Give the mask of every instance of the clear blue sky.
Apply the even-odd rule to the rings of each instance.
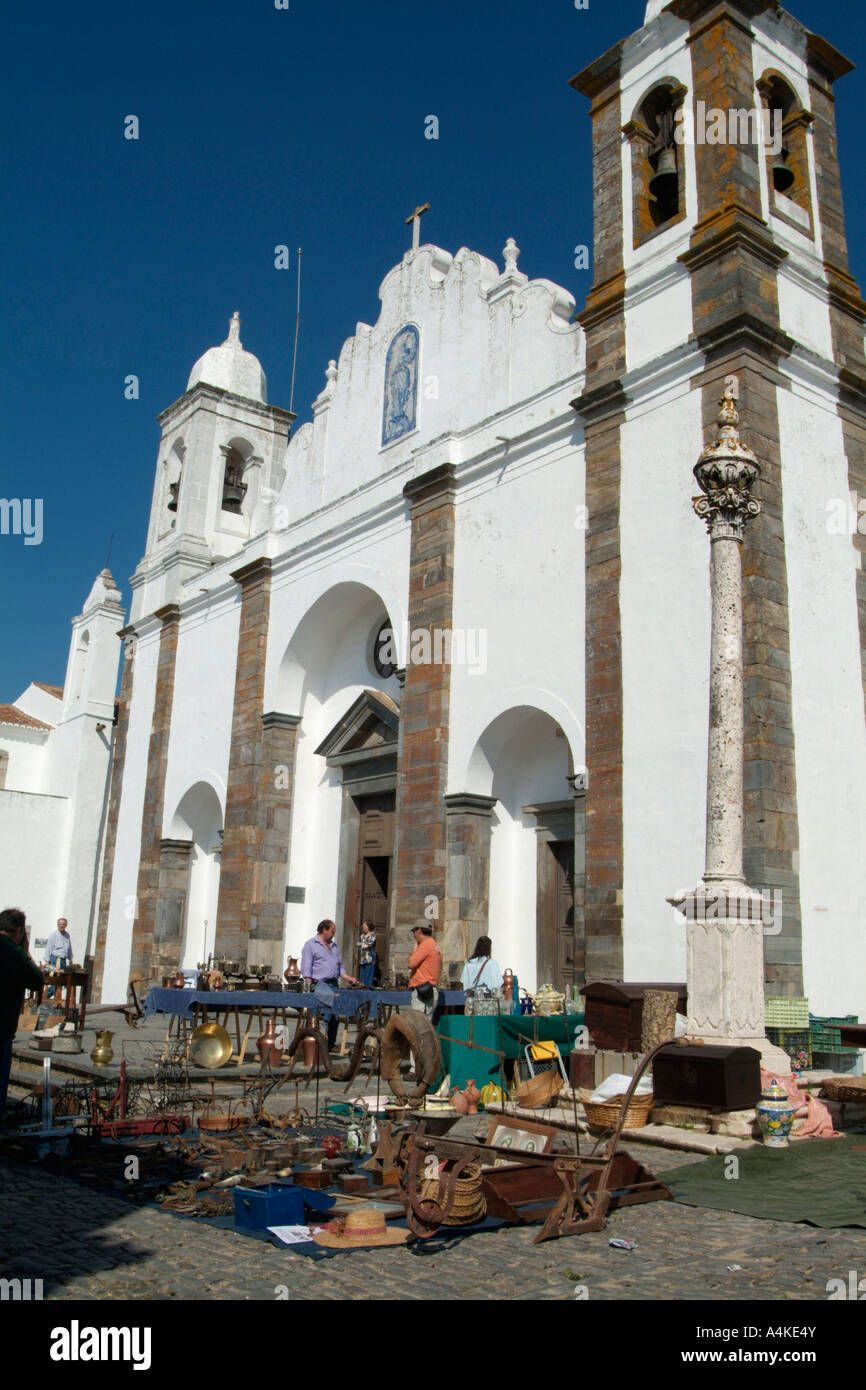
[[[404,219],[416,203],[431,202],[422,237],[453,251],[465,244],[497,260],[509,234],[522,246],[521,269],[566,285],[582,307],[591,274],[574,270],[574,245],[591,242],[590,130],[585,99],[567,87],[569,77],[642,22],[645,0],[595,0],[578,12],[571,0],[291,0],[287,11],[266,0],[64,4],[12,6],[4,21],[6,61],[0,100],[4,330],[0,342],[3,442],[0,496],[44,499],[44,542],[26,547],[21,536],[0,536],[0,701],[15,699],[30,680],[63,681],[71,616],[79,611],[115,533],[110,565],[129,605],[129,578],[143,550],[158,439],[155,415],[182,394],[192,362],[209,346],[223,341],[231,311],[241,312],[243,343],[263,361],[272,403],[288,406],[295,299],[294,248],[303,246],[304,301],[295,403],[301,424],[324,382],[323,370],[359,321],[376,321],[379,283],[409,243]],[[866,84],[860,70],[839,83],[837,108],[852,267],[862,286],[866,272],[861,116]],[[791,0],[790,10],[859,63],[866,62],[866,20],[862,0]],[[273,247],[284,242],[292,249],[292,270],[274,270]],[[140,140],[123,139],[127,114],[140,117]],[[124,400],[124,377],[140,377],[140,399]],[[439,116],[440,140],[424,139],[424,118]]]

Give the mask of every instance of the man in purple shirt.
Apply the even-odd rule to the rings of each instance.
[[[318,924],[316,936],[304,944],[301,959],[301,973],[308,982],[315,985],[322,983],[334,990],[338,988],[341,976],[352,984],[359,984],[358,980],[344,973],[339,949],[334,940],[336,933],[336,924],[330,920],[323,920]],[[323,1006],[322,1013],[328,1020],[328,1047],[332,1049],[336,1039],[338,1019],[334,1011]]]

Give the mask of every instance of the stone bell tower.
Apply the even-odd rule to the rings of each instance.
[[[827,510],[834,498],[865,494],[866,363],[863,353],[864,304],[849,269],[836,142],[834,84],[853,66],[836,49],[771,0],[649,0],[643,27],[582,71],[571,84],[590,100],[594,161],[594,279],[581,320],[587,335],[586,389],[575,404],[585,427],[587,492],[587,977],[661,978],[652,964],[670,950],[670,922],[657,907],[663,861],[686,883],[700,863],[704,788],[698,768],[706,746],[706,685],[710,629],[706,563],[689,524],[691,466],[711,432],[726,378],[735,374],[750,447],[761,461],[760,514],[743,539],[744,739],[744,869],[747,882],[771,896],[777,911],[764,939],[765,985],[769,993],[815,996],[831,986],[825,946],[828,927],[838,952],[864,956],[846,859],[866,817],[858,776],[866,770],[861,649],[866,653],[866,585],[860,563],[864,537],[827,535]],[[839,768],[821,711],[838,708],[858,771]],[[694,785],[673,791],[670,768],[694,769]],[[838,784],[838,805],[821,791],[831,766]]]
[[[250,538],[268,527],[270,510],[284,478],[284,458],[292,413],[267,404],[266,377],[257,358],[241,346],[239,314],[234,312],[223,344],[209,349],[193,366],[185,393],[158,416],[161,434],[145,554],[133,577],[132,622],[179,600],[183,585],[217,561],[237,554]]]

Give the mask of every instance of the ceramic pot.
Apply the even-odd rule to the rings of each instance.
[[[469,1111],[469,1104],[464,1094],[458,1088],[454,1088],[451,1098],[454,1109],[460,1115],[466,1115]]]
[[[289,956],[287,969],[284,972],[284,978],[288,981],[300,978],[300,972],[297,958]]]
[[[475,1086],[474,1079],[469,1079],[463,1093],[468,1105],[467,1113],[471,1115],[478,1115],[478,1104],[482,1096]]]
[[[334,1134],[325,1134],[321,1140],[321,1146],[324,1150],[327,1158],[333,1159],[338,1156],[340,1148],[340,1139],[338,1135]]]
[[[257,1041],[257,1047],[262,1065],[268,1065],[272,1067],[278,1066],[282,1060],[282,1048],[278,1045],[275,1020],[272,1015],[267,1021],[264,1032],[260,1035]]]
[[[755,1107],[765,1146],[781,1148],[788,1146],[790,1133],[797,1107],[790,1099],[784,1087],[777,1081],[773,1081],[764,1090],[759,1101]]]
[[[113,1032],[106,1030],[101,1030],[96,1032],[96,1043],[90,1054],[91,1059],[95,1065],[100,1066],[108,1065],[113,1058],[114,1054],[111,1044]]]

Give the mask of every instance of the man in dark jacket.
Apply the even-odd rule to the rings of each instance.
[[[26,989],[41,991],[43,981],[42,972],[32,960],[27,949],[26,922],[24,913],[17,909],[7,909],[0,912],[0,1121],[4,1113],[12,1058],[12,1046]]]

